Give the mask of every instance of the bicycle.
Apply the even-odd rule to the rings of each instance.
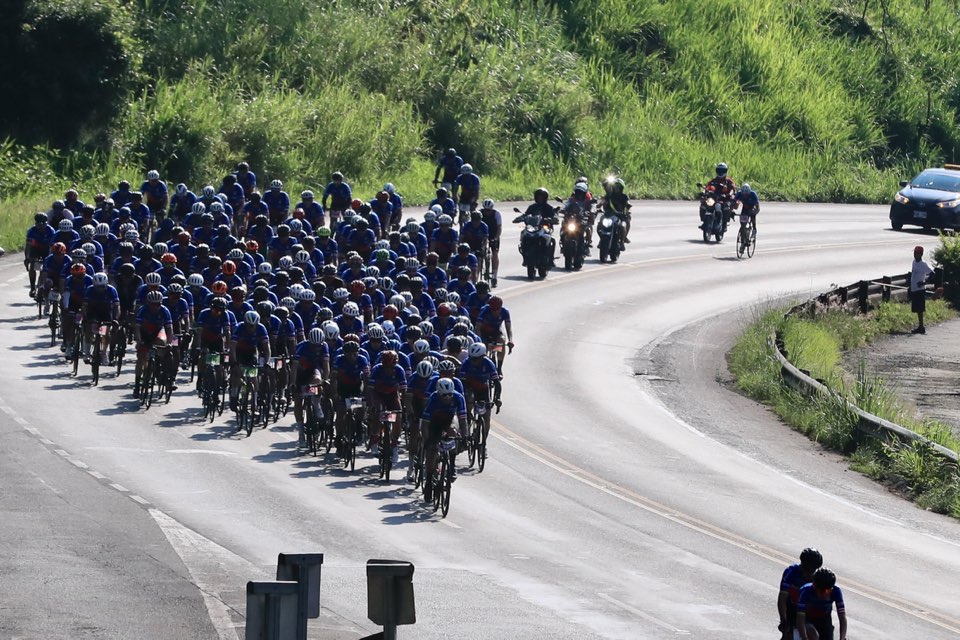
[[[349,467],[351,471],[355,471],[355,466],[357,455],[357,446],[363,437],[366,430],[362,418],[364,411],[364,403],[362,397],[351,397],[343,399],[346,413],[347,411],[346,430],[346,442],[342,443],[344,455],[344,468]]]
[[[91,347],[91,359],[90,363],[92,378],[92,386],[98,386],[101,365],[102,353],[102,338],[107,336],[112,326],[111,322],[105,323],[98,321],[94,321],[91,333],[94,343]]]
[[[472,409],[468,417],[471,427],[470,435],[467,442],[469,468],[473,467],[476,461],[479,474],[483,472],[487,455],[487,434],[489,430],[490,410],[492,403],[485,401],[474,400]]]
[[[754,255],[756,244],[756,228],[752,223],[752,219],[750,215],[744,213],[740,215],[740,229],[738,236],[736,253],[738,258],[742,259],[745,253],[748,259]]]
[[[171,347],[165,345],[153,345],[149,348],[143,370],[141,374],[140,405],[148,410],[155,400],[165,395],[169,403],[169,385],[167,381],[166,362]]]
[[[204,410],[204,418],[212,422],[216,416],[221,415],[223,411],[223,395],[225,391],[225,377],[222,363],[225,353],[203,351],[201,355],[206,365],[200,383],[200,393]]]
[[[325,452],[329,453],[333,443],[333,432],[329,425],[330,413],[323,410],[323,398],[320,392],[320,384],[313,384],[302,387],[301,394],[304,400],[304,414],[305,422],[304,429],[307,441],[308,452],[315,457],[321,448],[325,448]]]
[[[392,467],[393,439],[392,437],[393,425],[397,423],[400,414],[400,410],[386,410],[380,412],[380,452],[379,456],[380,474],[380,478],[389,484]]]
[[[60,304],[61,294],[57,291],[51,290],[47,296],[48,304],[50,307],[48,325],[50,332],[50,347],[55,346],[58,339],[61,335],[62,327],[62,321]]]
[[[247,437],[250,437],[257,418],[258,400],[258,382],[260,366],[240,366],[240,386],[237,403],[237,431],[245,430]]]
[[[122,368],[127,346],[127,329],[121,321],[120,323],[114,323],[111,330],[109,343],[108,358],[109,362],[116,368],[116,375],[119,376]]]
[[[457,445],[457,440],[452,438],[446,438],[440,440],[437,446],[438,454],[438,461],[431,478],[433,512],[440,510],[444,519],[447,515],[449,510]]]
[[[82,351],[83,333],[83,328],[82,324],[83,320],[81,313],[75,312],[70,321],[76,323],[73,331],[72,350],[70,354],[70,359],[72,366],[72,375],[75,376],[78,374],[79,363]]]

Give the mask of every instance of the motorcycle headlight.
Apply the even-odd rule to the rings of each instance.
[[[612,227],[613,223],[612,219],[608,217],[602,220],[602,226],[606,228],[608,228]]]
[[[551,226],[547,224],[543,224],[541,227],[542,230],[546,232],[550,232],[551,230]]]
[[[576,231],[577,227],[576,223],[570,221],[567,225],[567,231],[572,233]]]
[[[715,199],[711,197],[708,197],[705,202],[706,207],[713,207],[715,203]]]
[[[910,203],[910,199],[905,196],[901,193],[898,192],[894,197],[895,201],[901,204],[908,204]]]
[[[536,227],[532,225],[526,225],[525,230],[529,233],[533,233],[537,231]]]
[[[951,209],[960,206],[960,198],[953,199],[953,200],[937,203],[937,207],[944,209]]]

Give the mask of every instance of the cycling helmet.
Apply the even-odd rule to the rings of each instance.
[[[168,288],[168,293],[172,295],[179,295],[183,293],[184,289],[182,285],[176,283],[172,283]]]
[[[473,358],[477,358],[482,357],[486,355],[486,346],[481,342],[476,342],[470,346],[468,353],[469,357]]]
[[[257,272],[262,275],[270,275],[272,272],[272,266],[269,262],[263,261],[257,268]]]
[[[275,179],[271,181],[270,185],[270,189],[274,190],[278,190],[282,189],[283,185],[281,180],[277,179]]]
[[[836,577],[833,571],[827,568],[821,567],[815,571],[812,580],[812,582],[815,588],[821,590],[832,588],[836,585]]]
[[[317,231],[318,237],[325,238],[329,238],[331,235],[331,230],[327,227],[320,227]]]
[[[334,340],[338,338],[340,334],[339,326],[335,323],[331,322],[327,322],[327,323],[323,325],[323,332],[326,340]]]
[[[310,262],[310,255],[306,250],[298,251],[294,257],[294,262],[301,265]]]
[[[383,191],[387,192],[387,193],[392,195],[395,191],[396,190],[395,186],[391,183],[386,183],[383,187]]]
[[[73,224],[71,220],[64,219],[60,221],[58,227],[60,232],[67,232],[73,230]]]
[[[80,235],[82,239],[88,240],[93,238],[95,230],[95,227],[91,225],[83,225],[80,229]]]
[[[287,225],[292,233],[298,233],[302,231],[303,227],[302,222],[298,219],[295,218],[290,220]]]
[[[74,263],[70,269],[70,273],[74,275],[82,275],[87,273],[86,267],[81,263]]]
[[[452,335],[447,338],[446,343],[445,342],[448,352],[456,353],[462,350],[463,345],[463,341],[460,336]]]
[[[438,216],[441,215],[443,211],[442,206],[438,204],[434,204],[429,208],[429,212],[431,212]]]
[[[407,258],[405,265],[406,270],[415,270],[419,269],[420,265],[419,261],[415,258]]]
[[[430,352],[430,343],[426,340],[420,339],[414,342],[413,347],[414,352],[418,354],[424,354]]]
[[[405,330],[404,337],[408,340],[418,340],[424,335],[419,325],[411,325]]]
[[[139,235],[138,231],[134,229],[130,229],[124,233],[124,239],[130,242],[135,242],[139,240]]]
[[[312,191],[308,190],[304,190],[301,194],[301,199],[306,200],[310,200],[314,198],[314,194]]]
[[[235,247],[228,252],[226,256],[228,260],[232,260],[234,261],[243,259],[244,253],[242,249]]]
[[[376,200],[379,202],[388,202],[390,195],[388,192],[382,190],[376,193]]]
[[[300,293],[304,290],[304,286],[299,283],[295,283],[289,287],[289,292],[291,297],[292,297],[296,300],[300,300]]]
[[[371,324],[367,329],[367,334],[370,339],[375,340],[383,340],[386,336],[384,329],[380,325],[376,324]]]
[[[322,343],[324,339],[324,333],[322,329],[318,327],[314,327],[309,331],[308,335],[308,339],[310,343],[316,345]]]
[[[37,224],[44,224],[48,222],[48,217],[46,213],[42,212],[39,212],[34,215],[34,222]]]
[[[197,273],[193,274],[188,277],[188,285],[192,287],[199,287],[204,285],[204,280],[202,275]]]
[[[495,311],[499,311],[503,306],[503,300],[498,296],[493,296],[489,299],[488,303],[491,309]]]
[[[162,302],[163,298],[163,294],[159,291],[149,291],[146,296],[146,301],[149,303],[157,304]]]
[[[260,320],[260,315],[255,311],[247,311],[244,316],[244,322],[249,325],[254,325],[259,324]]]
[[[161,264],[169,264],[176,265],[177,261],[176,256],[172,253],[167,252],[162,254],[161,259]]]
[[[372,265],[367,267],[367,271],[368,277],[371,277],[375,279],[380,275],[380,270],[376,265]]]
[[[155,272],[151,272],[146,274],[144,280],[147,285],[153,286],[157,286],[161,284],[161,275]]]
[[[224,213],[225,209],[224,205],[218,201],[214,201],[210,206],[211,212],[216,213]]]
[[[820,568],[824,562],[821,553],[815,548],[805,548],[800,555],[800,563],[802,568],[809,570],[815,570]]]
[[[211,307],[215,309],[224,310],[226,309],[227,303],[226,299],[218,296],[213,299],[211,303]]]
[[[53,244],[51,249],[52,253],[58,255],[62,255],[66,254],[67,250],[66,243],[58,242]]]
[[[743,183],[740,188],[740,192],[743,193],[750,193],[752,190],[751,185],[748,183]]]
[[[728,171],[728,167],[726,163],[722,162],[717,164],[715,169],[718,176],[725,176]]]
[[[455,391],[455,386],[453,380],[449,378],[440,378],[437,382],[436,390],[439,395],[452,395]]]
[[[473,172],[473,168],[471,164],[466,163],[461,166],[460,173],[465,175]]]
[[[339,301],[346,300],[349,296],[349,291],[345,288],[341,287],[333,290],[333,296],[335,300]]]
[[[359,352],[360,348],[360,344],[350,341],[352,342],[344,342],[342,349],[344,354],[355,354]]]
[[[439,287],[435,289],[433,297],[436,302],[445,302],[449,294],[447,290],[443,287]]]
[[[65,203],[61,200],[57,200],[52,203],[52,209],[56,211],[59,211],[65,208]]]
[[[203,187],[202,192],[204,198],[213,198],[216,194],[216,189],[212,185],[208,185]]]
[[[196,215],[203,215],[206,211],[205,205],[201,202],[195,202],[191,208],[191,212]]]
[[[262,300],[256,303],[256,311],[260,314],[261,318],[269,318],[273,313],[275,309],[275,305],[271,301],[267,300]]]
[[[227,260],[222,263],[221,269],[224,274],[230,276],[236,274],[237,268],[236,263],[231,260]]]
[[[444,359],[440,362],[437,368],[440,373],[444,373],[455,372],[457,367],[455,363],[449,360]]]
[[[441,187],[436,190],[436,194],[437,198],[442,200],[448,198],[449,194],[448,190],[444,187]]]
[[[417,365],[416,370],[417,375],[423,378],[429,378],[433,375],[434,371],[434,367],[432,363],[424,359]]]
[[[437,220],[438,224],[442,226],[447,226],[452,225],[453,221],[452,217],[446,214],[442,214],[444,215],[439,216]]]
[[[396,351],[391,350],[387,350],[382,353],[381,358],[381,362],[384,367],[391,367],[396,366],[398,360],[398,356]]]
[[[379,279],[379,288],[385,292],[389,292],[393,290],[394,282],[389,276],[385,276]]]
[[[283,270],[289,270],[293,265],[293,259],[289,256],[282,256],[278,262],[278,267]]]
[[[245,246],[248,252],[256,253],[259,249],[259,243],[254,240],[248,240]]]
[[[424,337],[429,337],[433,335],[433,325],[428,321],[425,320],[419,323],[420,328]]]
[[[159,172],[155,170],[151,170],[147,172],[146,176],[147,180],[159,180],[160,176]]]
[[[588,192],[588,188],[587,184],[579,182],[574,186],[574,192],[578,192],[586,194]]]
[[[106,236],[110,234],[110,228],[108,224],[104,223],[101,223],[96,226],[95,231],[95,236],[100,237]]]
[[[381,324],[381,326],[387,339],[393,340],[396,336],[396,329],[393,321],[389,320],[384,320]]]
[[[185,196],[188,191],[187,185],[183,183],[178,183],[175,188],[175,193],[180,196]]]
[[[461,302],[461,295],[454,291],[448,293],[446,297],[446,302],[452,304],[459,305]]]
[[[289,310],[293,310],[296,305],[296,300],[289,296],[285,296],[278,302],[283,306]]]
[[[211,286],[211,290],[215,295],[220,296],[226,295],[228,291],[228,287],[226,283],[219,280],[214,282]]]
[[[311,289],[304,288],[300,293],[298,298],[302,301],[313,303],[316,298],[316,293]]]
[[[120,266],[119,273],[122,276],[130,277],[135,275],[135,266],[131,263],[125,263]]]
[[[92,256],[96,254],[96,246],[93,244],[88,242],[81,245],[81,248],[86,257]]]
[[[275,308],[274,313],[279,319],[283,320],[287,320],[289,317],[289,310],[284,306],[280,305]]]
[[[348,286],[350,291],[355,294],[362,294],[365,290],[365,286],[362,280],[355,280],[350,282]]]
[[[457,276],[459,280],[465,280],[470,278],[471,272],[471,268],[465,265],[463,265],[457,268]]]
[[[356,318],[360,315],[360,310],[356,303],[348,302],[343,307],[343,315]]]
[[[358,198],[354,198],[351,202],[351,209],[355,211],[359,209],[364,203],[359,199]]]
[[[93,284],[97,286],[103,286],[108,285],[109,279],[106,273],[102,272],[96,272],[93,277]]]

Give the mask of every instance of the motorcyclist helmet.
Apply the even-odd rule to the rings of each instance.
[[[534,191],[534,201],[541,204],[546,203],[549,197],[549,193],[546,188],[540,187]]]
[[[726,163],[722,162],[716,165],[716,173],[718,177],[725,177],[728,171],[728,167]]]

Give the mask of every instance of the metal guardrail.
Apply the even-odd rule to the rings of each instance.
[[[956,464],[960,464],[959,454],[909,429],[864,411],[825,385],[791,363],[784,351],[782,337],[775,332],[768,338],[781,368],[782,376],[787,384],[806,395],[825,395],[836,399],[858,416],[858,430],[869,437],[894,438],[904,443],[917,442],[930,447],[935,453]],[[905,298],[908,291],[910,273],[891,277],[885,276],[879,280],[858,282],[844,287],[839,287],[795,306],[786,313],[785,317],[804,315],[812,316],[820,309],[836,308],[863,313],[869,311],[873,302],[886,302],[896,298]],[[943,274],[938,270],[935,282],[939,285]]]

